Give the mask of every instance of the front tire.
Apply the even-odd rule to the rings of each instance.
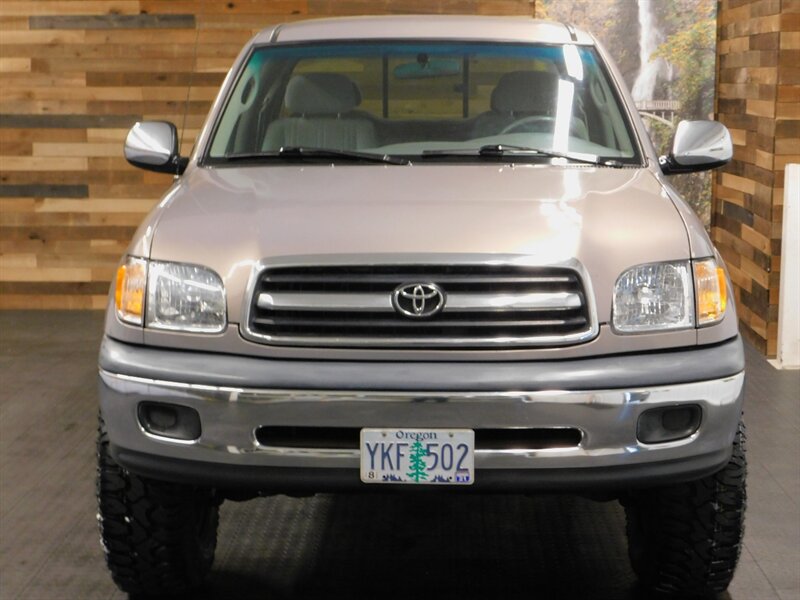
[[[632,565],[642,584],[651,591],[684,597],[700,597],[709,596],[726,590],[733,576],[741,550],[746,502],[746,466],[744,425],[740,423],[734,442],[732,457],[723,470],[699,480],[636,492],[625,499],[629,553]]]
[[[197,588],[210,569],[214,557],[220,503],[211,490],[153,480],[130,473],[117,464],[110,455],[108,437],[101,417],[98,434],[97,451],[98,462],[96,488],[100,533],[108,567],[116,584],[121,590],[130,594],[147,595],[181,594]]]

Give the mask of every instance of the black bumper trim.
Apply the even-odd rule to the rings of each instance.
[[[471,363],[467,362],[368,362],[271,359],[136,346],[105,337],[101,345],[99,367],[110,373],[167,381],[239,388],[300,389],[392,391],[466,391],[473,392],[517,390],[595,390],[661,386],[719,379],[739,374],[745,368],[742,339],[738,336],[720,344],[634,354],[540,361]]]
[[[528,493],[541,492],[586,492],[623,490],[656,486],[698,479],[719,471],[730,459],[731,449],[681,460],[598,468],[540,469],[476,469],[475,484],[468,486],[448,486],[372,484],[361,483],[358,469],[326,468],[296,468],[224,464],[169,458],[118,448],[112,444],[110,448],[112,456],[122,467],[141,476],[179,483],[218,488],[222,490],[268,494],[300,494],[346,492],[398,492],[419,491]]]

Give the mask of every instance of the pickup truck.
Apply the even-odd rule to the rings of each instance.
[[[245,46],[230,70],[190,155],[181,157],[175,125],[156,121],[135,123],[125,143],[125,156],[134,166],[175,175],[175,181],[135,234],[112,283],[99,362],[98,502],[101,537],[112,576],[121,589],[133,594],[177,593],[197,588],[213,564],[220,503],[266,495],[374,491],[456,493],[574,493],[624,504],[632,566],[646,589],[686,596],[714,594],[728,587],[740,553],[745,503],[745,461],[742,416],[744,357],[728,273],[699,220],[669,183],[670,175],[714,168],[731,160],[732,144],[726,127],[710,121],[679,122],[668,155],[658,156],[615,64],[596,38],[567,24],[515,18],[404,16],[304,21],[264,29]]]

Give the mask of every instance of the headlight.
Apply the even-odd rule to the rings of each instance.
[[[177,263],[159,262],[149,263],[147,294],[146,327],[171,330],[212,333],[223,331],[226,323],[226,312],[224,286],[219,276],[214,272],[204,267]]]
[[[716,323],[723,318],[727,303],[727,288],[724,270],[712,258],[701,260],[647,264],[634,267],[623,273],[616,282],[613,306],[613,326],[618,332],[629,333],[686,328]]]
[[[613,303],[613,326],[617,331],[627,333],[644,332],[658,330],[688,328],[694,326],[694,308],[691,272],[689,262],[666,262],[636,266],[623,273],[616,282]]]
[[[202,266],[154,261],[150,262],[140,258],[128,257],[124,264],[118,268],[115,290],[115,304],[118,317],[122,321],[151,328],[202,333],[220,333],[226,327],[226,311],[224,287],[220,277],[214,272]]]

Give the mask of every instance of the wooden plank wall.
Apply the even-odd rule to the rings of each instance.
[[[122,158],[122,144],[128,128],[139,119],[166,119],[181,125],[187,107],[183,148],[190,148],[227,69],[243,44],[259,29],[275,23],[307,18],[360,14],[431,13],[534,15],[534,0],[0,0],[0,308],[103,308],[114,268],[139,222],[170,184],[170,177],[134,169]]]
[[[730,128],[734,143],[734,161],[715,176],[712,237],[727,262],[734,285],[742,332],[764,353],[774,357],[777,347],[777,326],[781,249],[784,172],[786,163],[800,163],[800,0],[721,0],[718,15],[718,118]]]

